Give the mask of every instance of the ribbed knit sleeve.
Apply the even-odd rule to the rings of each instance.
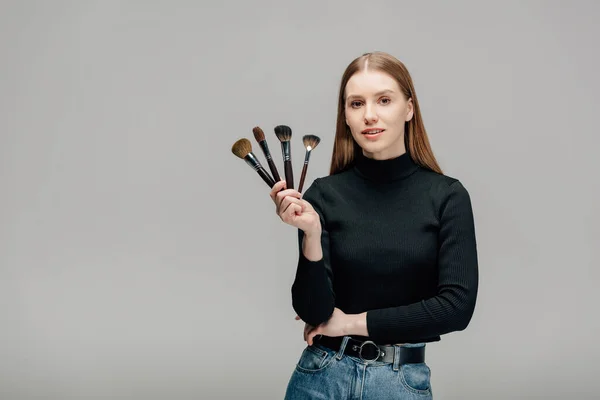
[[[291,288],[293,308],[301,319],[312,326],[316,326],[328,320],[332,314],[335,306],[335,297],[332,284],[333,276],[330,261],[330,251],[329,236],[324,215],[322,197],[317,178],[304,194],[302,198],[311,204],[320,217],[322,230],[321,241],[323,257],[318,261],[310,261],[303,255],[302,246],[304,235],[303,230],[298,230],[299,255],[295,279]]]
[[[375,309],[367,311],[367,328],[370,338],[378,343],[398,343],[423,340],[454,331],[464,330],[469,323],[474,311],[478,287],[478,265],[474,221],[470,197],[464,186],[457,180],[448,186],[439,204],[438,290],[436,296],[406,305],[381,309]]]

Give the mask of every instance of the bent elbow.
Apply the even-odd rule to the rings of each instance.
[[[474,313],[475,304],[474,303],[464,307],[459,311],[455,317],[455,325],[454,330],[458,331],[462,331],[466,329],[470,323],[471,320]]]
[[[294,310],[303,321],[308,324],[315,327],[329,320],[334,311],[335,305],[331,302],[327,302],[315,304],[307,303],[294,300],[292,305]]]

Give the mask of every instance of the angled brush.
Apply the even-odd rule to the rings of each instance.
[[[277,137],[281,143],[282,153],[284,164],[284,169],[287,189],[293,189],[294,187],[292,162],[291,161],[291,145],[290,141],[292,136],[292,131],[290,127],[285,125],[279,125],[274,128],[275,133]]]
[[[240,158],[245,160],[248,165],[253,168],[270,187],[275,186],[275,182],[263,167],[256,157],[252,152],[252,145],[248,139],[242,138],[237,141],[233,144],[232,149],[233,154]]]
[[[306,174],[309,162],[310,155],[312,150],[316,148],[320,142],[320,138],[315,135],[304,135],[303,138],[303,143],[306,149],[305,159],[302,171],[299,185],[298,192],[302,193],[302,190]]]
[[[281,180],[278,172],[271,155],[263,130],[258,126],[253,128],[253,133],[256,140],[260,146],[264,154],[273,177],[276,183]]]

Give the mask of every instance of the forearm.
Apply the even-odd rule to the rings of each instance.
[[[307,260],[312,261],[320,261],[323,257],[323,253],[321,241],[321,229],[320,227],[312,232],[305,232],[302,245],[302,251]]]
[[[423,339],[465,329],[469,323],[475,308],[477,288],[476,275],[472,275],[470,286],[460,291],[454,291],[448,290],[441,294],[431,298],[407,305],[380,309],[368,310],[367,325],[371,333],[369,336],[382,342],[404,342]]]
[[[319,222],[305,231],[298,229],[299,256],[295,278],[291,289],[292,295],[292,305],[297,314],[308,324],[316,326],[329,319],[335,309],[335,297],[333,289],[333,275],[329,251],[330,247],[329,234],[326,227],[322,204],[322,200],[318,187],[318,179],[307,190],[303,196],[306,201],[311,204],[319,216]]]
[[[389,321],[385,331],[398,332],[397,340],[408,340],[412,334],[416,337],[428,337],[458,330],[463,330],[467,325],[473,313],[474,305],[474,300],[470,306],[466,305],[453,312],[446,309],[447,318],[439,320],[425,316],[428,314],[419,309],[423,302],[410,306],[393,308],[387,309],[390,315],[398,314],[406,317],[406,313],[399,313],[400,309],[404,308],[405,310],[412,309],[415,314],[421,314],[421,318],[417,318],[419,322],[413,321],[409,324],[404,320],[405,324],[399,325]],[[369,337],[367,318],[367,311],[359,314],[347,314],[346,335],[358,335]],[[380,337],[381,333],[379,329],[375,332],[376,337]],[[374,327],[378,328],[381,323],[378,319]],[[371,316],[380,310],[373,310]],[[392,321],[396,318],[388,318]],[[376,319],[371,318],[372,322]],[[403,335],[410,335],[403,337]]]
[[[316,326],[323,322],[327,321],[333,312],[335,305],[335,297],[332,286],[332,277],[327,255],[328,243],[328,237],[327,232],[323,231],[318,234],[306,234],[300,231],[302,245],[295,278],[292,288],[292,305],[297,314],[306,322],[311,325]]]

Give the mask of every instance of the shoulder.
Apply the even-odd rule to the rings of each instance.
[[[461,180],[456,177],[438,173],[424,168],[420,168],[418,177],[427,187],[432,200],[436,207],[440,212],[451,202],[465,205],[469,207],[471,206],[471,201],[469,192]]]
[[[342,202],[347,195],[349,190],[354,190],[355,185],[352,180],[351,171],[346,171],[337,174],[316,178],[307,188],[302,195],[302,198],[307,201],[319,212],[325,215],[327,209],[333,209]]]
[[[351,168],[350,168],[345,171],[330,175],[325,176],[317,179],[325,186],[330,186],[334,187],[356,178]]]
[[[443,174],[424,168],[419,168],[419,179],[427,183],[432,190],[432,194],[436,194],[442,196],[447,195],[454,191],[468,192],[466,188],[460,180],[456,177]]]
[[[455,177],[439,173],[431,170],[424,167],[419,167],[418,172],[418,179],[424,181],[428,182],[436,186],[449,186],[458,181],[460,181]]]
[[[328,175],[323,177],[316,178],[308,188],[305,192],[306,195],[311,195],[317,193],[321,195],[336,191],[341,188],[347,186],[354,178],[352,171],[348,170],[343,172],[332,175]]]

